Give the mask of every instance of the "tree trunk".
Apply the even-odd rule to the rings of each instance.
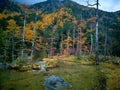
[[[96,55],[95,59],[96,61],[96,65],[99,65],[99,52],[98,49],[99,51],[98,46],[99,48],[98,43],[99,43],[98,38],[98,12],[99,0],[97,0],[96,7],[97,5],[96,16]]]
[[[50,56],[53,56],[53,49],[54,37],[54,33],[56,30],[56,25],[54,25],[52,29],[51,39],[50,48]]]
[[[78,31],[77,36],[77,43],[76,50],[76,54],[74,55],[78,56],[79,54],[79,47],[80,49],[79,45],[78,41],[79,43],[79,30],[76,31]]]
[[[32,42],[31,55],[31,63],[33,60],[34,51],[35,43],[36,31],[36,23],[37,17],[36,15],[34,22],[34,30]]]
[[[50,55],[52,58],[53,54],[53,39],[51,37],[50,49]]]
[[[12,63],[14,63],[14,29],[12,29]]]
[[[91,5],[90,3],[89,5],[89,0],[87,1],[88,5],[88,6],[92,6],[96,5],[97,9],[96,7],[96,54],[95,58],[96,62],[96,65],[99,65],[99,47],[98,46],[99,44],[98,37],[99,39],[98,34],[98,10],[99,4],[99,0],[97,0],[95,4]]]
[[[80,56],[82,53],[82,44],[79,44],[80,49],[79,47],[80,51]],[[79,41],[82,42],[82,37],[83,36],[79,35]],[[82,30],[80,28],[80,33],[82,33]]]
[[[63,34],[61,32],[61,38],[60,49],[60,53],[62,56],[63,52]]]
[[[107,30],[107,24],[106,27],[105,33],[105,37],[104,50],[104,60],[106,60],[107,48],[107,36],[108,38],[107,33],[108,33]]]
[[[25,14],[24,21],[24,26],[22,32],[22,47],[21,56],[23,59],[24,53],[24,45],[25,37],[25,33],[26,21],[26,16]]]
[[[72,52],[74,56],[75,52],[75,27],[74,25],[73,34],[73,46],[72,44],[73,51]]]
[[[4,60],[5,58],[4,62],[6,63],[7,57],[7,44],[8,44],[6,39],[5,43],[4,54]]]
[[[91,43],[90,50],[90,54],[94,53],[93,52],[93,40],[92,29],[92,23],[91,26]]]
[[[69,32],[68,30],[67,39],[67,51],[66,53],[69,57]]]

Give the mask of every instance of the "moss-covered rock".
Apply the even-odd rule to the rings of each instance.
[[[40,70],[41,68],[42,67],[38,64],[32,64],[32,69],[36,70]]]
[[[30,65],[22,65],[24,66],[19,66],[18,70],[24,72],[25,71],[32,70],[32,66]]]
[[[8,69],[13,70],[18,70],[19,66],[20,65],[14,64],[10,64]]]
[[[45,58],[43,59],[46,64],[46,69],[49,69],[57,67],[58,60],[55,58]]]

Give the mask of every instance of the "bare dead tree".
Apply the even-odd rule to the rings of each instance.
[[[49,38],[51,42],[50,43],[50,57],[52,57],[54,53],[53,51],[54,49],[53,44],[54,46],[54,41],[55,37],[54,39],[54,33],[56,30],[56,25],[54,25],[52,29],[51,38]]]
[[[12,26],[12,63],[14,63],[14,48],[15,50],[14,43],[14,26]]]
[[[106,60],[107,51],[107,47],[108,35],[108,29],[106,24],[105,32],[105,36],[104,49],[104,60]]]
[[[73,46],[72,44],[73,51],[72,52],[74,55],[75,49],[75,27],[74,25],[73,34],[73,44],[72,42]]]
[[[75,55],[78,56],[79,54],[79,50],[80,52],[79,47],[79,41],[80,37],[79,39],[79,33],[80,33],[78,29],[77,32],[77,36],[76,40],[77,38],[77,43]]]
[[[60,53],[62,56],[63,52],[63,33],[61,31],[61,38],[60,49]]]
[[[69,41],[70,43],[69,38],[69,33],[70,33],[68,29],[67,36],[67,45],[66,43],[67,47],[67,52],[66,53],[68,57],[69,55]]]
[[[36,26],[37,16],[38,14],[36,10],[35,15],[34,22],[33,33],[34,31],[33,35],[32,42],[31,55],[31,63],[33,61],[34,49],[35,45],[36,33]]]
[[[99,4],[99,0],[97,0],[95,4],[89,4],[89,0],[87,2],[88,6],[95,6],[96,4],[96,55],[95,59],[96,61],[96,65],[99,65],[99,53],[98,42],[99,44],[98,37],[99,39],[98,34],[98,10]]]
[[[24,16],[24,24],[22,32],[22,46],[21,57],[25,56],[24,55],[24,48],[25,44],[24,46],[25,38],[25,34],[26,22],[26,13]]]
[[[90,38],[91,36],[91,40],[90,51],[91,55],[93,52],[93,36],[91,32]],[[90,29],[92,33],[93,29],[92,23],[90,28],[92,29]]]

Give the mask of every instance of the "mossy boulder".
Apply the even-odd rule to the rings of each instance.
[[[20,65],[14,64],[10,64],[8,68],[8,69],[13,70],[18,70],[19,66]]]
[[[18,69],[20,71],[24,72],[25,71],[32,70],[32,66],[30,65],[20,65]]]
[[[40,70],[41,68],[42,67],[38,64],[32,64],[32,69],[36,70]]]
[[[20,65],[15,64],[11,64],[8,69],[13,70],[23,71],[22,72],[28,71],[33,69],[34,70],[40,70],[41,68],[40,64],[35,64],[37,63],[29,64],[31,63],[27,64],[18,64]]]
[[[57,67],[57,64],[58,62],[56,58],[44,58],[43,60],[46,64],[46,69],[49,69]]]

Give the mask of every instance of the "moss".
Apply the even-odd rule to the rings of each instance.
[[[43,60],[46,64],[46,68],[53,68],[57,67],[58,59],[57,61],[56,57],[52,57],[54,58],[44,58]]]
[[[81,59],[80,64],[85,65],[94,65],[95,63],[95,61],[86,61],[82,60]]]

